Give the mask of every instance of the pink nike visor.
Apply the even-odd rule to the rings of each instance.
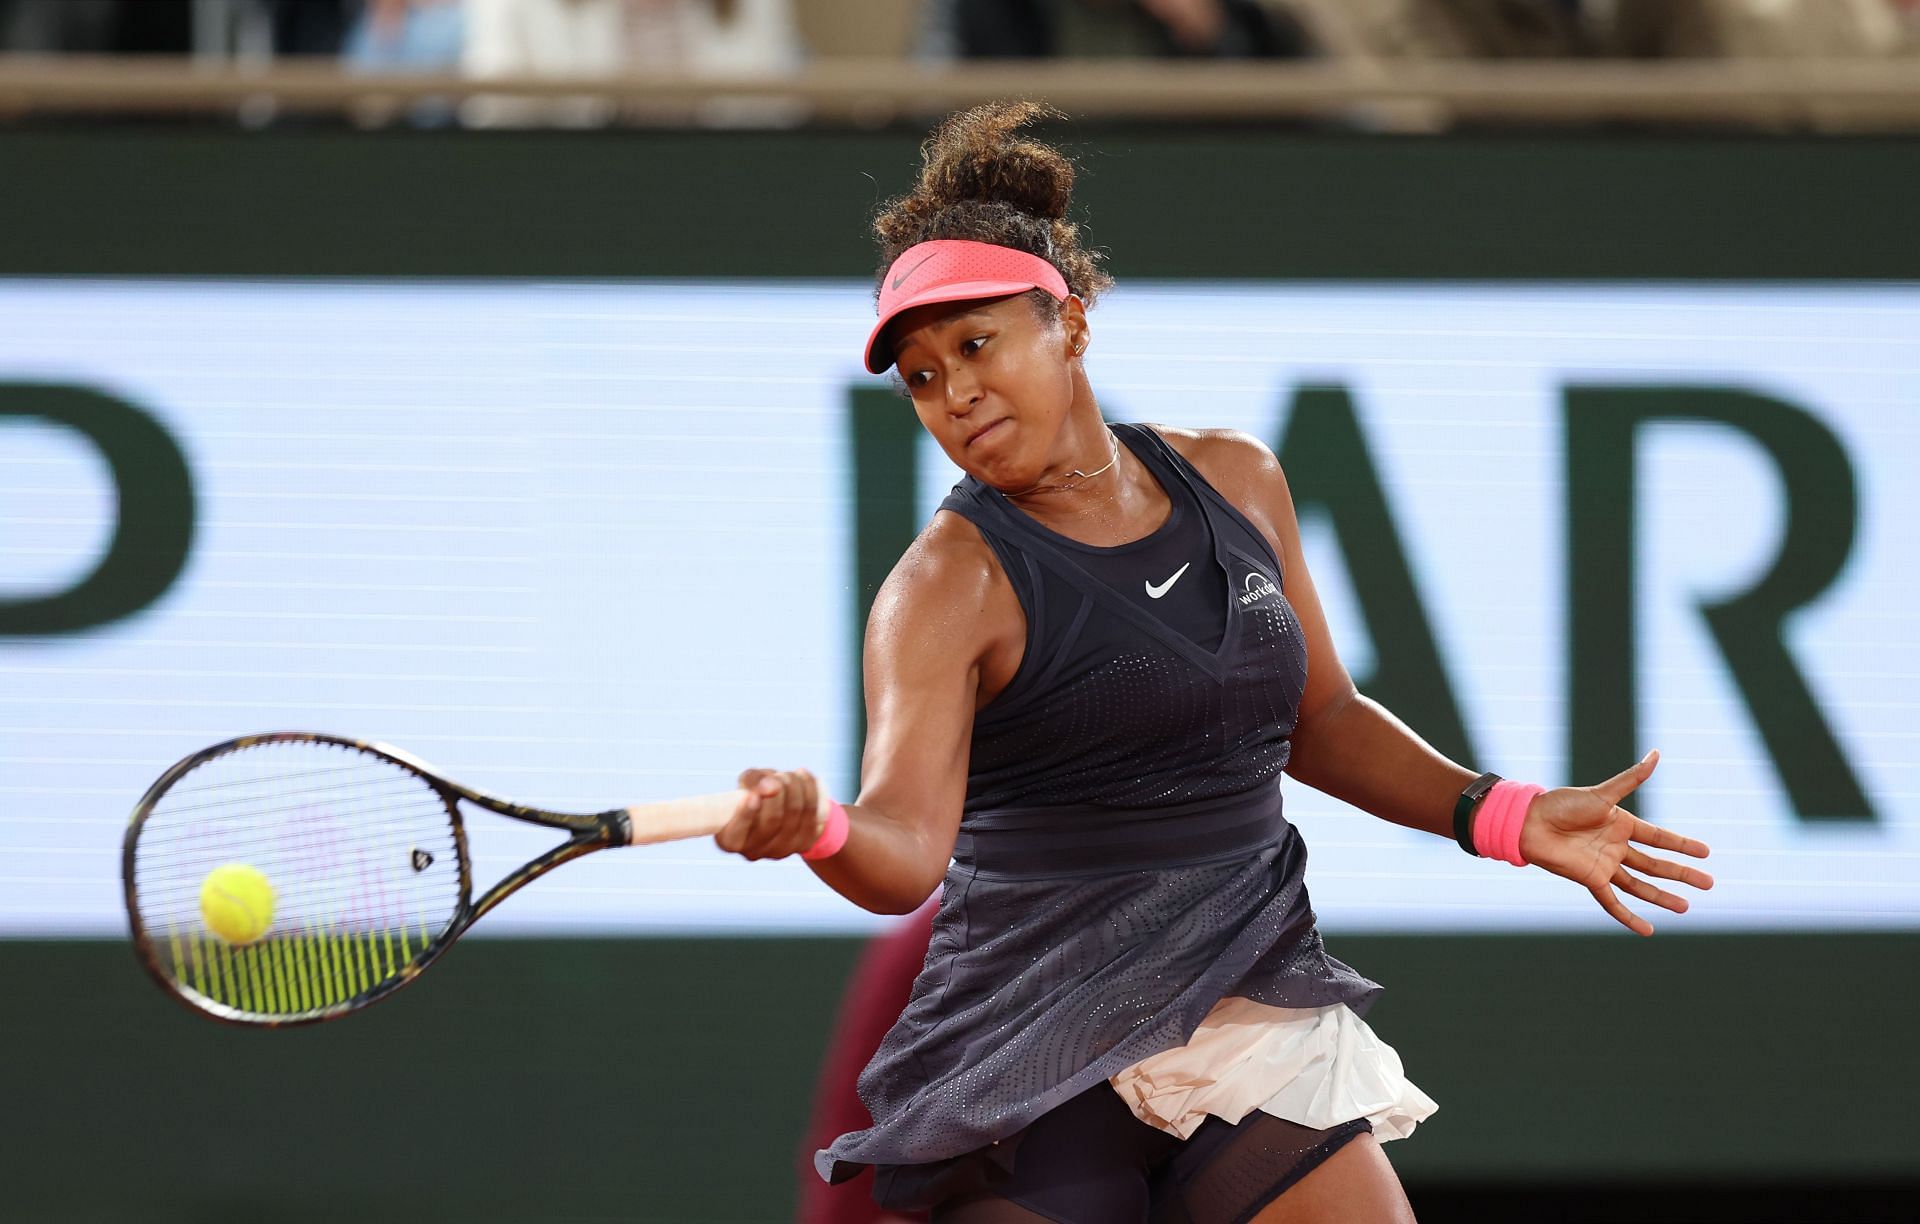
[[[893,365],[893,356],[886,346],[883,333],[891,321],[905,310],[932,303],[1002,297],[1039,288],[1047,291],[1057,300],[1065,300],[1070,291],[1060,272],[1047,259],[997,244],[965,240],[937,240],[917,244],[904,251],[890,266],[882,282],[877,307],[878,321],[867,339],[866,368],[872,373],[882,373]]]

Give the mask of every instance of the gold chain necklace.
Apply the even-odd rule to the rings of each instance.
[[[1091,472],[1076,470],[1065,473],[1065,477],[1077,478],[1076,483],[1039,484],[1015,493],[1003,494],[1010,498],[1024,496],[1040,490],[1057,490],[1066,491],[1078,488],[1087,481],[1102,474],[1114,466],[1118,457],[1118,439],[1108,430],[1111,451],[1109,463]]]

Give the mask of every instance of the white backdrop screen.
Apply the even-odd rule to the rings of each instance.
[[[876,384],[857,365],[871,300],[859,283],[415,283],[0,280],[0,433],[0,610],[57,595],[83,581],[110,547],[123,491],[85,434],[33,416],[23,384],[83,386],[134,405],[176,441],[191,475],[196,519],[184,569],[149,605],[84,631],[0,634],[0,934],[119,933],[119,848],[129,809],[167,763],[244,731],[302,727],[375,738],[412,750],[460,781],[541,806],[584,810],[726,787],[745,765],[812,766],[843,797],[852,793],[854,559],[849,390]],[[1338,385],[1350,399],[1465,725],[1486,768],[1557,785],[1568,769],[1566,387],[1690,384],[1741,389],[1795,405],[1840,443],[1857,481],[1858,530],[1840,576],[1781,624],[1780,637],[1874,811],[1873,821],[1802,820],[1699,606],[1750,586],[1780,551],[1788,510],[1778,465],[1740,428],[1684,423],[1647,430],[1637,452],[1637,651],[1616,664],[1637,679],[1640,739],[1666,754],[1648,797],[1659,821],[1712,842],[1719,886],[1683,918],[1652,913],[1664,931],[1920,926],[1920,330],[1920,288],[1258,286],[1182,283],[1122,287],[1094,311],[1089,370],[1100,400],[1116,418],[1244,428],[1273,444],[1302,385]],[[1601,930],[1612,925],[1581,890],[1540,873],[1469,860],[1448,841],[1405,831],[1290,783],[1290,813],[1308,838],[1314,905],[1329,930]],[[792,863],[751,864],[690,844],[595,856],[538,883],[488,919],[484,931],[781,932],[863,929],[874,922]],[[1377,654],[1330,523],[1305,514],[1307,553],[1344,658],[1358,675]],[[476,875],[486,882],[546,845],[546,836],[475,816]],[[957,474],[928,442],[918,456],[922,521]]]

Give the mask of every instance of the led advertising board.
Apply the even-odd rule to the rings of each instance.
[[[0,280],[0,934],[120,933],[119,847],[129,809],[162,767],[239,732],[298,727],[374,738],[411,750],[462,782],[543,806],[584,810],[722,788],[747,765],[811,766],[842,797],[856,790],[862,595],[958,476],[893,391],[858,365],[872,298],[855,282],[401,282]],[[1091,381],[1110,418],[1247,429],[1282,454],[1341,656],[1363,686],[1453,756],[1544,784],[1598,781],[1656,745],[1665,754],[1643,814],[1711,843],[1718,886],[1683,917],[1651,913],[1661,930],[1920,928],[1920,526],[1920,288],[1234,284],[1126,284],[1092,311]],[[1617,930],[1579,888],[1466,856],[1448,841],[1400,829],[1289,782],[1289,813],[1307,837],[1314,907],[1329,930]],[[541,881],[485,921],[482,932],[785,932],[865,929],[875,923],[792,862],[748,864],[700,843],[594,856]],[[533,854],[546,836],[475,816],[476,874],[485,882]]]

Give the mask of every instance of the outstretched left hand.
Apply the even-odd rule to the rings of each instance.
[[[1596,786],[1557,788],[1533,798],[1521,829],[1520,850],[1528,862],[1584,886],[1607,913],[1639,935],[1652,936],[1654,925],[1625,908],[1614,889],[1680,914],[1687,911],[1688,901],[1665,891],[1631,872],[1676,881],[1704,890],[1713,887],[1712,877],[1703,871],[1648,854],[1634,847],[1634,843],[1703,859],[1709,855],[1708,845],[1650,824],[1617,805],[1652,775],[1658,761],[1657,750],[1629,769]]]

